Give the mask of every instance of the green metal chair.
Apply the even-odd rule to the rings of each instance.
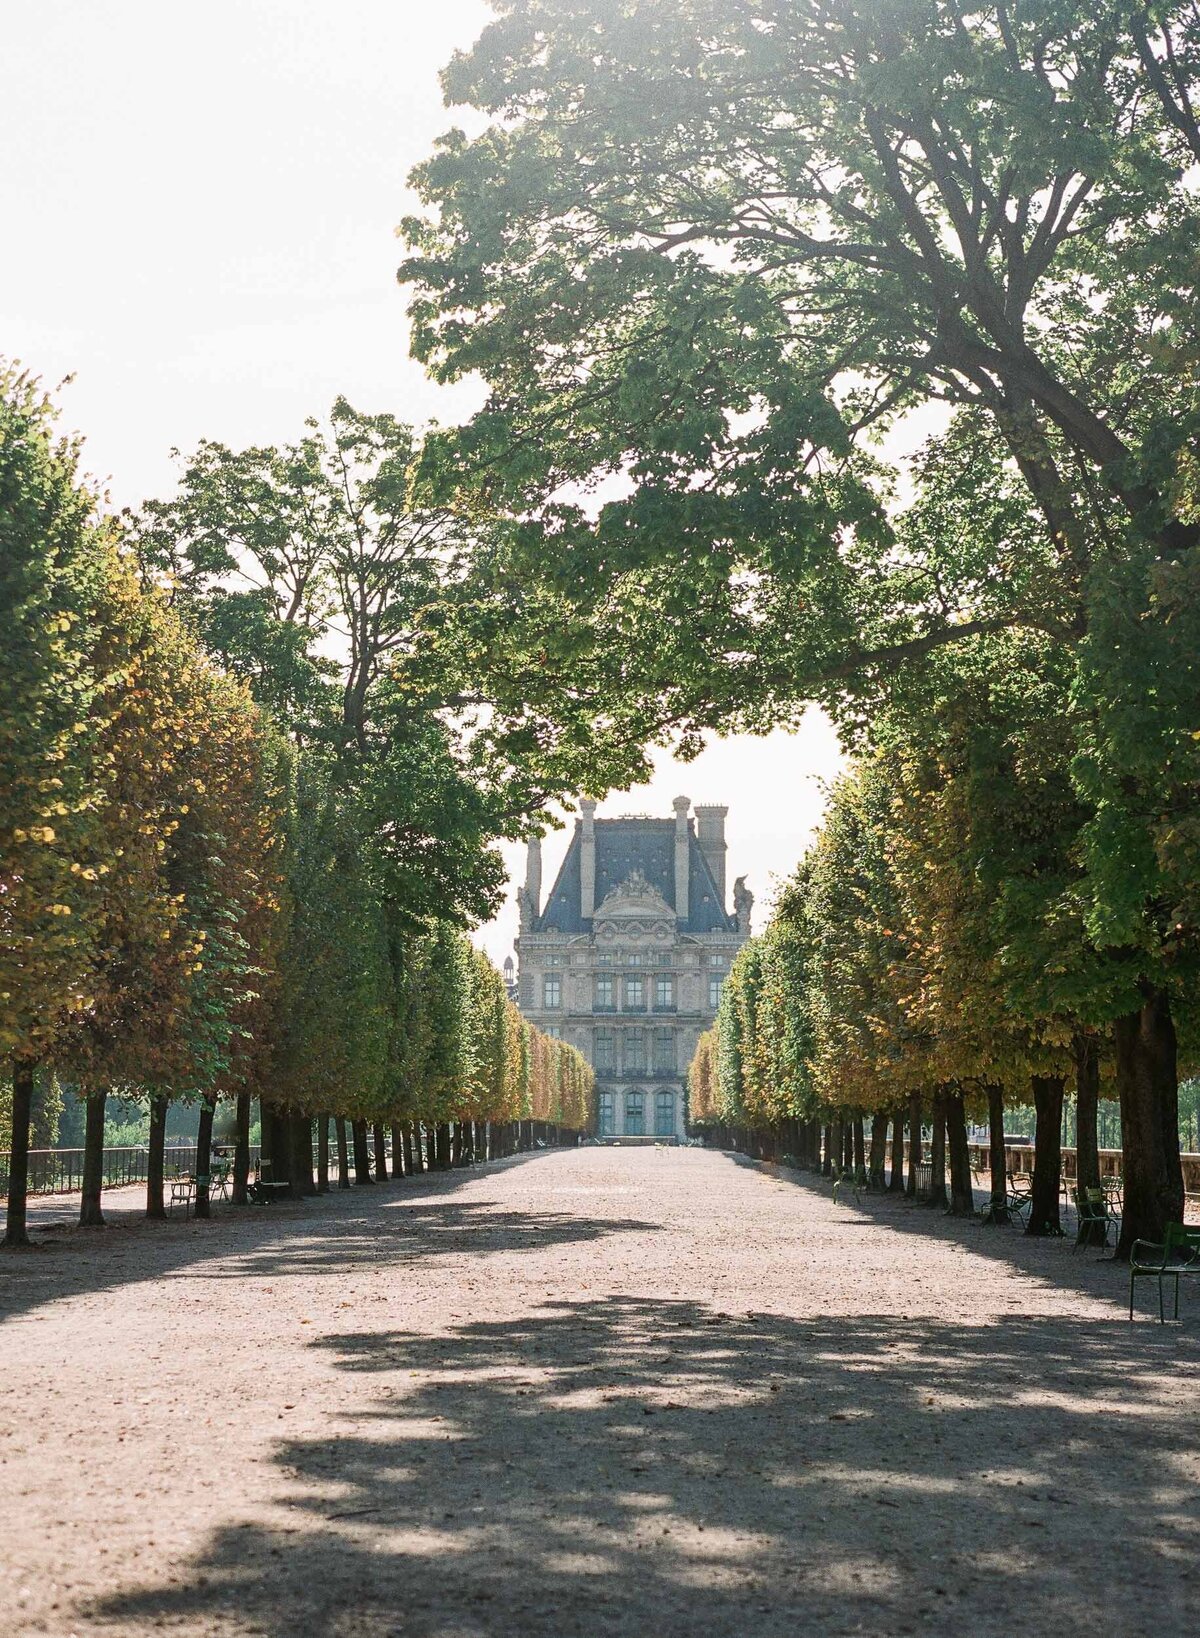
[[[1168,1223],[1165,1230],[1164,1241],[1160,1244],[1144,1241],[1135,1242],[1130,1257],[1130,1321],[1134,1316],[1134,1289],[1136,1278],[1151,1277],[1158,1279],[1159,1291],[1160,1323],[1165,1323],[1163,1285],[1165,1280],[1174,1279],[1174,1319],[1179,1318],[1179,1282],[1181,1277],[1200,1277],[1200,1227],[1192,1227],[1179,1223]]]
[[[1103,1189],[1097,1187],[1072,1190],[1078,1218],[1078,1229],[1073,1251],[1084,1245],[1090,1245],[1094,1243],[1090,1230],[1096,1227],[1102,1227],[1102,1246],[1107,1249],[1109,1228],[1116,1219],[1109,1213]]]

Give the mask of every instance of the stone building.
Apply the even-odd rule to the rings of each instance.
[[[600,1135],[684,1136],[686,1073],[700,1033],[711,1025],[732,957],[749,936],[753,898],[740,877],[734,886],[732,912],[726,903],[725,807],[699,805],[691,818],[689,798],[678,797],[673,820],[639,816],[596,820],[594,801],[584,800],[559,874],[543,904],[540,841],[529,843],[526,882],[518,893],[520,913],[518,1000],[523,1013],[543,1030],[577,1047],[596,1069]]]

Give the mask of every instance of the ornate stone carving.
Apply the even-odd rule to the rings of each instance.
[[[746,876],[740,876],[735,881],[733,891],[733,901],[739,933],[749,936],[751,927],[751,913],[754,902],[754,895],[746,886]]]

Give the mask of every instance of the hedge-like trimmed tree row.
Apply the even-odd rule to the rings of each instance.
[[[163,1144],[167,1104],[181,1098],[199,1104],[197,1214],[206,1215],[211,1127],[219,1098],[237,1107],[235,1198],[246,1198],[251,1099],[262,1100],[265,1155],[273,1176],[301,1194],[313,1188],[312,1121],[318,1115],[350,1122],[360,1179],[370,1176],[366,1126],[375,1126],[376,1172],[383,1170],[385,1123],[396,1125],[393,1165],[444,1164],[484,1142],[466,1128],[488,1122],[492,1153],[533,1141],[531,1124],[577,1130],[589,1123],[590,1073],[576,1053],[528,1028],[507,999],[500,976],[451,921],[484,904],[496,870],[480,815],[446,823],[447,840],[413,822],[414,800],[471,802],[471,789],[435,723],[388,739],[385,753],[347,755],[346,742],[273,717],[206,640],[195,602],[164,580],[78,476],[78,448],[56,436],[53,408],[29,378],[11,371],[0,379],[0,595],[9,647],[0,676],[0,1049],[10,1066],[7,1118],[11,1151],[7,1243],[25,1241],[28,1131],[35,1069],[49,1068],[88,1101],[82,1221],[99,1223],[105,1101],[112,1090],[151,1108],[149,1215],[163,1214]],[[408,774],[407,835],[398,841],[390,795]],[[360,698],[346,727],[351,746],[374,725]],[[264,640],[261,647],[294,667],[297,648]],[[414,886],[421,856],[440,887]],[[329,1119],[320,1121],[320,1154],[325,1158]]]

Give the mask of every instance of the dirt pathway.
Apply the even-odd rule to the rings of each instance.
[[[0,1628],[14,1634],[263,1634],[291,1638],[524,1638],[891,1633],[1194,1635],[1200,1627],[1200,1291],[1184,1292],[1184,1326],[1127,1325],[1121,1271],[1016,1234],[945,1222],[899,1202],[833,1206],[826,1188],[707,1152],[590,1149],[198,1223],[55,1234],[43,1249],[0,1259],[0,1494],[3,1504]]]

